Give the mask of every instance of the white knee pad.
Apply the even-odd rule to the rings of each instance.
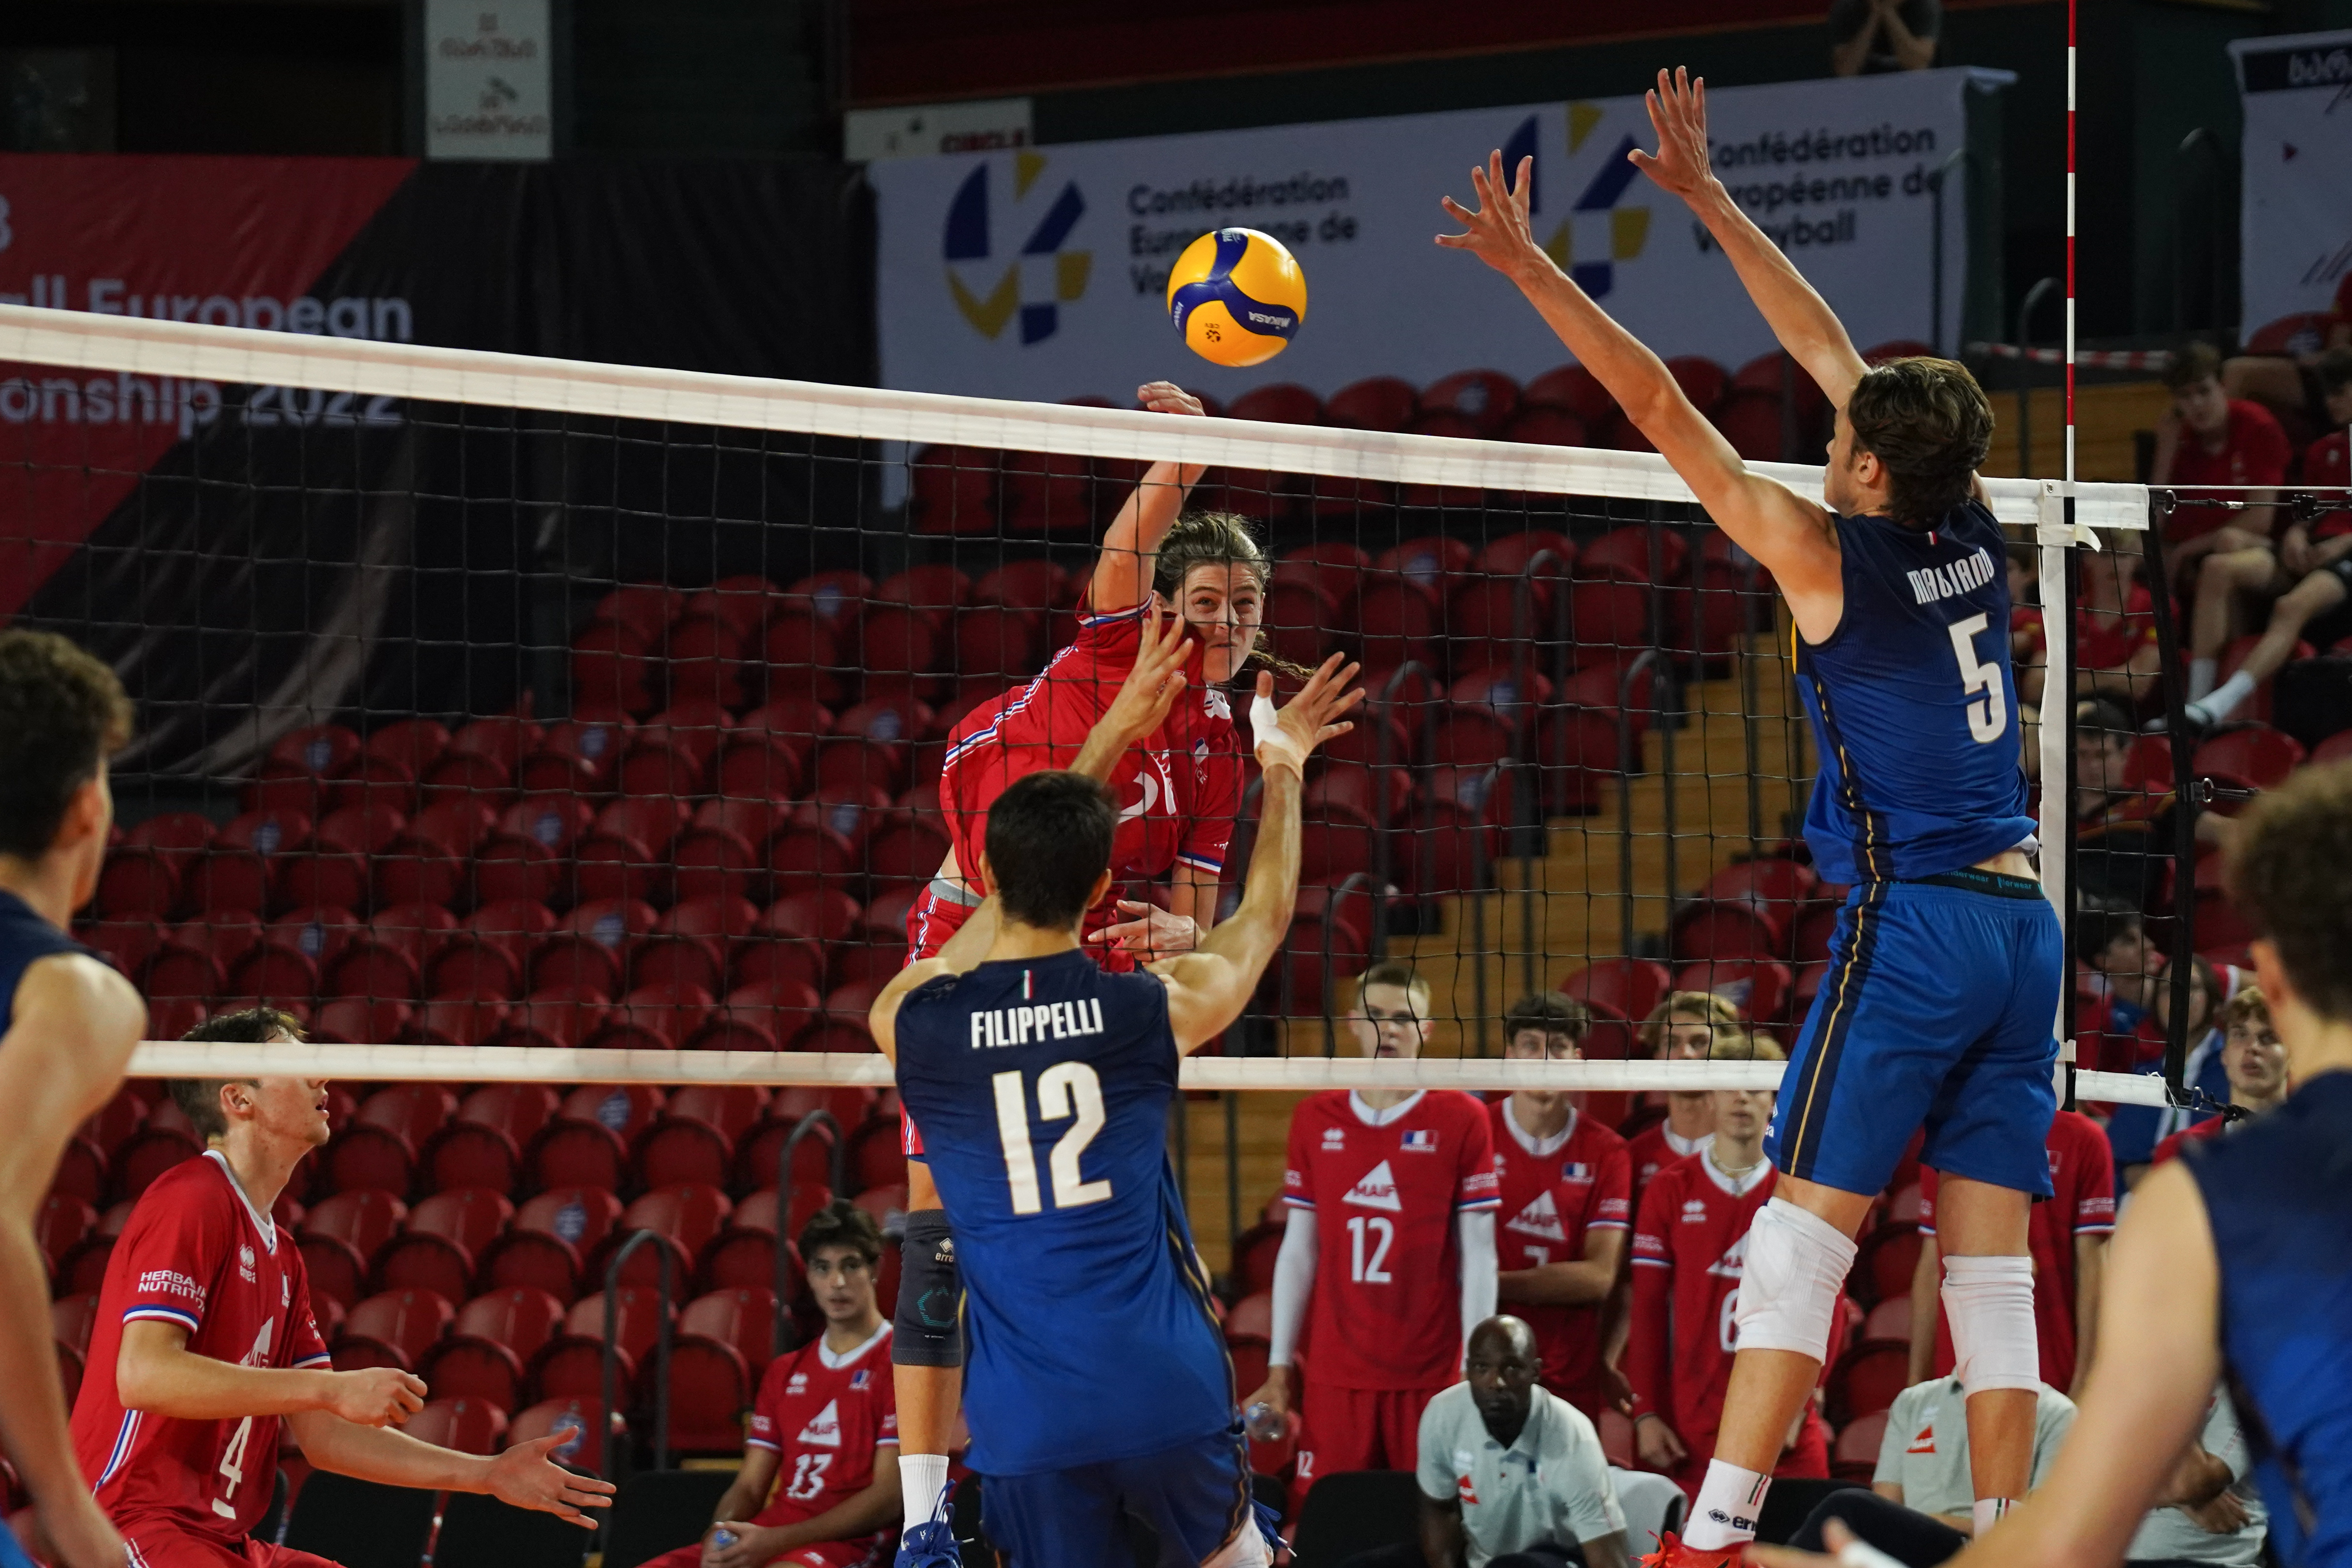
[[[1957,1373],[1967,1394],[2002,1389],[2036,1390],[2039,1386],[2038,1339],[2034,1317],[2032,1260],[2024,1257],[1946,1257],[1940,1296],[1952,1331]]]
[[[1747,1237],[1745,1262],[1736,1313],[1738,1349],[1767,1349],[1790,1352],[1825,1361],[1836,1302],[1857,1253],[1856,1244],[1820,1217],[1776,1196],[1759,1212]]]

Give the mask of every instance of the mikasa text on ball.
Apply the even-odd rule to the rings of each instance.
[[[1256,365],[1281,353],[1303,321],[1307,299],[1303,273],[1288,249],[1269,235],[1246,228],[1224,228],[1202,235],[1185,249],[1171,269],[1167,298],[1171,320],[1190,348],[1210,361],[1231,368]]]

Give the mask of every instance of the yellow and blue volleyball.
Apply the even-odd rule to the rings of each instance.
[[[1304,318],[1307,292],[1302,270],[1286,246],[1267,234],[1245,228],[1224,228],[1201,236],[1185,249],[1171,272],[1167,300],[1172,322],[1190,348],[1211,362],[1228,367],[1247,367],[1269,360],[1285,349]]]

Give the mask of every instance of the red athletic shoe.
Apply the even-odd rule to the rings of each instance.
[[[1660,1538],[1659,1550],[1638,1560],[1638,1568],[1741,1568],[1745,1554],[1745,1544],[1722,1549],[1700,1549],[1685,1544],[1670,1532]]]

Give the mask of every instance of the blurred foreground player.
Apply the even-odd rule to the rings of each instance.
[[[892,1542],[900,1507],[895,1403],[886,1345],[892,1330],[877,1303],[875,1273],[884,1241],[870,1215],[839,1199],[812,1217],[797,1239],[806,1281],[826,1324],[820,1337],[768,1364],[754,1404],[740,1470],[719,1500],[701,1542],[653,1558],[646,1568],[866,1568],[883,1560]]]
[[[1781,1182],[1750,1231],[1738,1314],[1738,1350],[1714,1459],[1693,1510],[1687,1542],[1668,1542],[1655,1558],[1668,1568],[1719,1568],[1751,1539],[1775,1463],[1820,1374],[1858,1228],[1919,1128],[1925,1162],[1943,1172],[1944,1296],[1968,1389],[1978,1505],[1989,1521],[2024,1491],[2038,1381],[2026,1221],[2032,1200],[2051,1192],[2042,1143],[2055,1106],[2053,1025],[2063,980],[2062,932],[2036,876],[2010,647],[2005,539],[1976,475],[1993,430],[1985,394],[1960,364],[1925,357],[1866,367],[1838,320],[1710,172],[1703,88],[1662,71],[1650,102],[1660,151],[1631,158],[1662,187],[1682,196],[1729,259],[1785,350],[1817,381],[1837,415],[1820,505],[1749,469],[1654,354],[1603,313],[1536,242],[1527,219],[1532,161],[1507,186],[1499,152],[1472,175],[1481,211],[1444,204],[1468,231],[1438,241],[1471,251],[1512,279],[1695,493],[1710,517],[1772,574],[1793,621],[1797,684],[1821,759],[1805,829],[1821,876],[1853,888],[1832,941],[1830,969],[1792,1053],[1766,1143]]]
[[[2267,1510],[2272,1555],[2285,1568],[2352,1568],[2352,1184],[2345,1180],[2346,1152],[2352,1149],[2352,763],[2303,770],[2250,808],[2229,859],[2232,899],[2263,934],[2252,945],[2254,965],[2286,1054],[2293,1093],[2238,1132],[2197,1143],[2152,1171],[2135,1191],[2111,1249],[2096,1369],[2048,1482],[1953,1563],[1957,1568],[2105,1568],[2116,1563],[2205,1418],[2215,1383],[2225,1379],[2253,1458],[2252,1472]],[[1779,1568],[1867,1562],[1835,1533],[1836,1558],[1758,1548],[1754,1561]]]
[[[72,1426],[76,1455],[98,1502],[122,1535],[131,1568],[314,1568],[327,1560],[250,1537],[272,1499],[281,1418],[313,1467],[390,1485],[491,1494],[514,1506],[547,1511],[593,1530],[582,1509],[607,1507],[613,1485],[566,1472],[546,1457],[573,1435],[560,1431],[485,1458],[424,1443],[394,1430],[425,1404],[424,1382],[394,1367],[334,1372],[314,1321],[301,1253],[269,1215],[296,1164],[329,1139],[325,1079],[267,1077],[171,1081],[173,1099],[206,1142],[206,1152],[165,1172],[138,1199],[109,1258]],[[299,1042],[290,1016],[254,1008],[209,1020],[186,1038],[260,1045]]]
[[[1296,900],[1303,765],[1360,697],[1335,657],[1276,714],[1265,675],[1250,718],[1265,781],[1261,825],[1241,907],[1189,953],[1153,963],[1144,973],[1108,973],[1079,945],[1082,922],[1108,889],[1118,807],[1101,782],[1061,771],[1028,774],[992,803],[977,876],[989,895],[938,957],[910,964],[882,991],[870,1014],[877,1045],[897,1063],[900,1094],[927,1134],[929,1161],[954,1225],[967,1303],[969,1461],[983,1476],[982,1528],[1023,1568],[1096,1568],[1116,1557],[1129,1514],[1153,1528],[1166,1568],[1265,1563],[1268,1543],[1254,1519],[1245,1444],[1234,1415],[1231,1373],[1165,1148],[1181,1058],[1219,1034],[1238,1016],[1288,927]],[[943,1521],[908,1531],[898,1562],[927,1566],[957,1561]]]
[[[121,1568],[123,1545],[93,1500],[76,1463],[51,1334],[47,1279],[33,1225],[68,1137],[112,1093],[146,1023],[144,1007],[131,984],[67,935],[72,916],[95,892],[113,817],[106,759],[131,737],[131,707],[111,670],[62,638],[38,632],[0,631],[0,1439],[35,1500],[50,1556],[66,1568]],[[0,1566],[26,1563],[13,1535],[0,1529]]]
[[[1497,1181],[1486,1109],[1475,1097],[1454,1090],[1364,1089],[1317,1093],[1294,1107],[1282,1194],[1288,1214],[1272,1286],[1269,1366],[1265,1383],[1244,1403],[1288,1411],[1302,1323],[1309,1324],[1312,1351],[1298,1394],[1301,1424],[1291,1505],[1294,1515],[1317,1479],[1328,1473],[1414,1467],[1422,1410],[1437,1393],[1457,1382],[1469,1333],[1496,1308]],[[1346,1023],[1367,1058],[1415,1059],[1433,1028],[1429,984],[1403,963],[1384,960],[1364,971]]]

